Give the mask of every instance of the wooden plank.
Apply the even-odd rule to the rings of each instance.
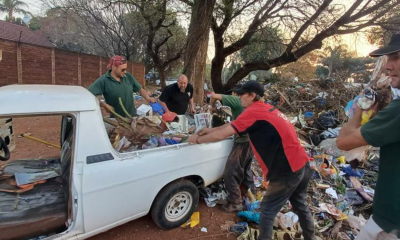
[[[102,76],[102,57],[99,57],[99,77]]]
[[[17,45],[17,59],[18,75],[18,84],[22,84],[23,83],[22,74],[22,58],[21,47],[19,43]]]
[[[55,52],[54,48],[52,48],[51,57],[51,62],[52,78],[52,83],[54,86],[56,82],[55,81],[56,74],[55,73]]]
[[[82,86],[81,70],[81,57],[79,53],[78,56],[78,85],[81,86]]]

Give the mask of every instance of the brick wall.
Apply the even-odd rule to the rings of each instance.
[[[25,84],[52,84],[51,58],[51,54],[52,50],[48,48],[43,47],[39,47],[31,45],[21,45],[22,72],[22,82]],[[5,59],[3,57],[3,61],[0,64],[0,68],[2,68],[2,64]]]
[[[0,63],[0,86],[4,86],[5,85],[18,83],[17,61],[17,44],[13,42],[5,41],[0,40],[0,48],[2,51],[2,60]]]
[[[73,52],[69,52],[57,49],[55,51],[55,83],[58,85],[80,85],[78,82],[78,56],[79,54]]]
[[[69,85],[80,85],[88,88],[96,79],[107,71],[108,59],[103,57],[55,49],[26,44],[13,42],[0,39],[0,51],[2,51],[2,59],[0,62],[0,87],[7,85],[20,83],[21,84],[46,84]],[[128,70],[139,82],[143,87],[145,83],[144,77],[145,69],[143,64],[128,62]],[[20,52],[20,59],[17,57]]]
[[[87,87],[88,87],[92,84],[93,80],[93,79],[97,79],[99,76],[99,61],[100,57],[91,55],[84,54],[80,54],[81,62],[81,80],[82,86]]]

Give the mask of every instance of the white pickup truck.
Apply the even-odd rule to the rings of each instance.
[[[44,239],[85,239],[150,213],[155,223],[162,229],[176,228],[188,220],[197,207],[199,199],[199,187],[206,186],[221,178],[227,158],[233,143],[232,138],[215,143],[197,145],[181,144],[123,153],[114,150],[108,138],[97,99],[83,87],[71,86],[27,85],[11,85],[0,88],[0,119],[35,116],[60,115],[62,120],[61,127],[61,149],[59,158],[51,159],[29,159],[8,161],[3,169],[0,164],[0,182],[9,180],[19,174],[42,173],[58,167],[59,177],[48,179],[46,183],[37,185],[32,190],[21,193],[0,191],[0,240],[9,239],[25,239],[42,236],[48,236]],[[1,144],[2,149],[7,150],[7,144]],[[7,160],[3,153],[2,160]]]

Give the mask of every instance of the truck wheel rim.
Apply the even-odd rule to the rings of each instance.
[[[178,221],[181,219],[186,216],[186,215],[190,210],[193,203],[193,199],[190,193],[186,192],[180,192],[174,195],[169,201],[165,209],[165,216],[167,220],[173,222]]]

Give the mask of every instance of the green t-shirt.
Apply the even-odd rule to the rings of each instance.
[[[400,99],[398,99],[393,101],[384,109],[380,112],[370,121],[361,127],[361,133],[364,139],[371,145],[376,147],[380,147],[379,173],[373,203],[373,219],[384,231],[389,233],[393,230],[398,230],[399,232],[398,237],[400,237]]]
[[[89,91],[96,96],[99,95],[103,95],[107,104],[111,105],[115,110],[119,114],[125,117],[127,117],[123,110],[119,102],[119,98],[121,98],[123,104],[128,113],[129,113],[133,116],[137,116],[134,104],[133,92],[138,92],[142,87],[130,73],[126,73],[124,77],[120,79],[120,82],[116,81],[111,75],[111,69],[105,74],[99,78],[89,87]]]
[[[228,95],[221,95],[222,97],[222,101],[223,105],[231,107],[233,121],[234,120],[238,119],[237,118],[244,110],[243,106],[241,104],[240,98],[236,96]],[[235,142],[239,143],[244,142],[248,142],[249,140],[247,135],[241,136],[243,137],[237,137],[235,134]]]

